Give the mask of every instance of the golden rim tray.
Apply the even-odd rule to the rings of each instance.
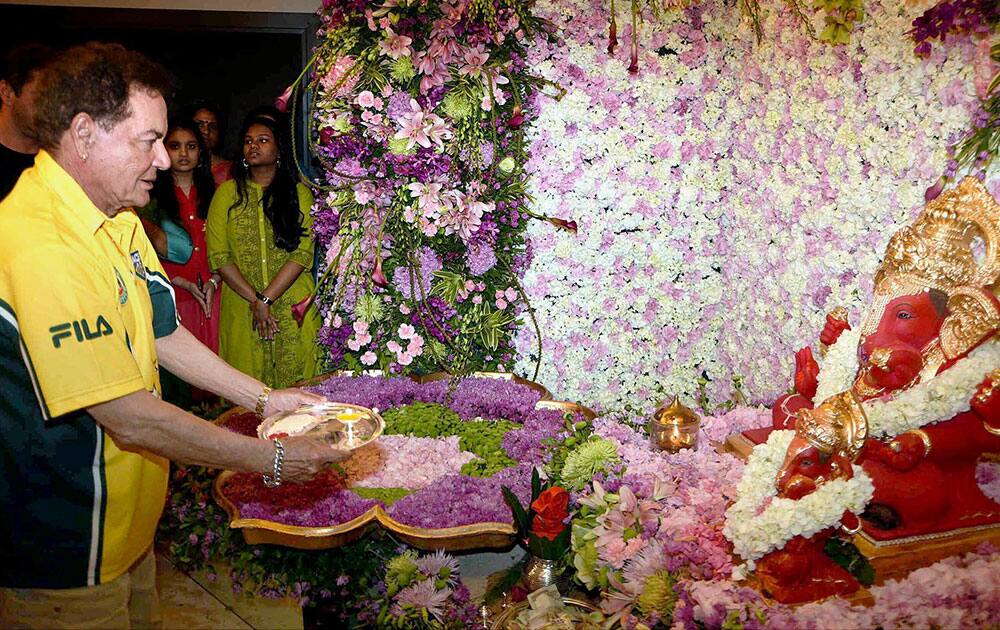
[[[342,443],[338,442],[333,445],[344,450],[355,450],[375,441],[382,435],[385,427],[384,419],[374,410],[364,407],[347,403],[333,402],[326,402],[313,405],[305,405],[294,411],[288,412],[280,412],[265,419],[257,426],[257,433],[258,437],[266,440],[271,439],[267,434],[268,430],[277,422],[291,415],[303,412],[314,415],[331,415],[327,419],[321,420],[315,425],[297,435],[310,435],[324,424],[336,420],[346,426],[346,422],[338,419],[334,412],[338,410],[355,410],[363,417],[357,420],[353,430],[362,432],[366,437],[362,440],[356,440],[352,443],[346,442]]]
[[[213,496],[230,517],[230,527],[242,530],[245,541],[249,544],[273,544],[302,549],[325,549],[339,547],[359,539],[371,529],[381,528],[413,547],[426,550],[462,551],[480,549],[508,549],[515,542],[516,532],[512,523],[485,522],[447,528],[422,528],[403,524],[391,518],[382,506],[378,505],[352,520],[335,526],[311,527],[289,525],[267,520],[241,517],[238,508],[222,493],[222,487],[236,472],[222,471],[213,482]],[[542,386],[512,374],[478,372],[469,376],[480,378],[500,378],[528,386],[542,394],[542,399],[536,403],[536,409],[552,409],[572,413],[579,413],[590,421],[597,416],[591,409],[575,403],[552,400],[548,391]],[[315,385],[335,376],[352,376],[351,372],[335,372],[303,381],[299,386]],[[246,409],[236,406],[215,419],[216,424],[224,424],[231,416],[248,413]],[[419,383],[431,382],[451,377],[446,373],[441,372],[412,378]]]

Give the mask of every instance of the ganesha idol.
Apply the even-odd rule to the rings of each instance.
[[[928,550],[948,548],[943,541],[1000,538],[1000,505],[983,494],[974,477],[981,456],[1000,454],[1000,304],[995,293],[1000,270],[1000,207],[977,179],[969,178],[928,204],[916,220],[893,236],[875,278],[874,298],[857,330],[850,326],[842,309],[829,315],[820,339],[825,352],[821,368],[807,347],[796,354],[795,392],[778,399],[772,407],[773,428],[743,434],[756,443],[738,490],[738,499],[727,515],[726,533],[768,594],[790,604],[858,590],[855,579],[825,556],[822,548],[831,535],[860,533],[873,549],[891,548],[918,555],[914,567],[934,556]]]

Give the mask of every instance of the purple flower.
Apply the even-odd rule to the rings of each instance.
[[[417,252],[417,258],[420,269],[412,269],[405,265],[397,266],[393,273],[393,286],[408,300],[419,301],[423,298],[429,296],[434,273],[442,269],[442,261],[430,247],[421,247]],[[412,274],[412,287],[415,291],[415,295],[411,295],[411,272]]]
[[[481,241],[474,241],[469,243],[466,255],[467,262],[470,273],[475,276],[481,276],[495,266],[497,262],[495,251],[485,242]]]

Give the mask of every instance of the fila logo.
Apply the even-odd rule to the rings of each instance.
[[[111,326],[103,315],[99,315],[94,323],[92,331],[90,324],[84,319],[56,325],[48,329],[52,336],[52,343],[55,348],[60,348],[63,339],[69,338],[74,336],[78,342],[88,341],[112,334],[113,330]]]

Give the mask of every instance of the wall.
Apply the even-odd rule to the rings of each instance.
[[[0,4],[81,7],[116,8],[131,9],[168,9],[214,11],[250,11],[286,13],[314,13],[319,4],[318,0],[214,0],[210,1],[200,0],[84,0],[80,1],[64,0],[34,0],[26,2],[18,0],[0,0]]]
[[[563,44],[535,53],[535,71],[567,88],[562,101],[544,100],[533,128],[533,191],[539,211],[576,220],[581,228],[575,237],[540,223],[532,227],[536,256],[525,282],[543,332],[544,361],[539,379],[560,396],[602,407],[653,401],[667,393],[679,393],[690,404],[703,392],[714,405],[733,397],[733,377],[740,377],[751,400],[768,402],[791,385],[793,350],[816,343],[825,313],[840,304],[849,308],[855,323],[871,289],[871,277],[892,232],[921,209],[924,192],[945,168],[947,145],[967,127],[976,102],[975,87],[992,69],[981,64],[986,48],[964,43],[937,50],[926,62],[915,57],[905,32],[918,11],[895,0],[867,0],[868,15],[849,46],[836,48],[807,38],[776,0],[765,5],[778,10],[765,19],[765,41],[758,45],[736,9],[715,0],[642,27],[640,74],[627,74],[630,27],[619,21],[620,47],[612,59],[607,54],[607,3],[594,0],[542,0],[539,10],[563,29]],[[533,348],[533,331],[526,325],[518,345],[524,355]],[[534,365],[522,360],[517,370],[530,374]]]

